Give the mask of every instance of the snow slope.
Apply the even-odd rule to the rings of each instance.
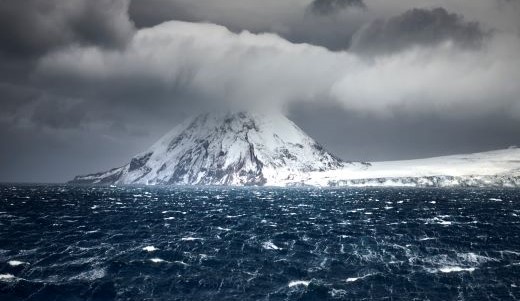
[[[407,186],[420,187],[485,186],[509,186],[520,187],[520,149],[513,148],[488,152],[414,160],[366,163],[360,162],[344,162],[325,150],[288,119],[280,115],[268,115],[237,112],[204,114],[188,120],[176,127],[146,151],[132,158],[127,165],[104,172],[83,176],[77,176],[71,183],[108,184],[128,184],[217,185],[297,186],[302,185],[321,186]]]
[[[484,187],[520,187],[520,148],[510,148],[501,150],[469,154],[444,156],[424,159],[397,161],[372,162],[369,168],[357,168],[352,166],[339,170],[316,173],[310,173],[302,176],[304,184],[318,186],[400,186],[423,187],[452,187],[461,186]]]

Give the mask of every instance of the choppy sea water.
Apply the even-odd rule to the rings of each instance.
[[[446,189],[286,189],[252,188],[233,189],[211,188],[28,186],[0,185],[0,300],[324,300],[515,300],[520,298],[520,190]]]

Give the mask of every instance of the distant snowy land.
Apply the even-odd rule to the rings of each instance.
[[[135,184],[158,185],[218,185],[241,186],[309,186],[325,187],[348,186],[360,187],[367,186],[448,187],[520,187],[520,149],[515,148],[472,154],[447,156],[424,159],[367,163],[344,161],[327,151],[292,122],[281,115],[270,115],[240,112],[203,114],[187,120],[173,129],[146,151],[132,158],[127,165],[104,172],[76,177],[69,183],[80,184]]]
[[[398,161],[372,162],[368,168],[347,167],[343,169],[317,173],[310,173],[308,178],[303,181],[310,185],[321,186],[398,186],[423,187],[520,187],[520,149],[514,148],[478,153],[446,156],[422,159]]]

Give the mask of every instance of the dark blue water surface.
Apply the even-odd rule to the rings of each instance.
[[[0,189],[0,300],[346,300],[514,300],[520,298],[520,190],[444,189],[298,189],[246,188],[240,189],[200,188],[33,186],[3,185]]]

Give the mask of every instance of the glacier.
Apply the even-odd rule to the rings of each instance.
[[[243,112],[215,112],[198,115],[183,122],[164,136],[147,150],[133,157],[126,165],[103,172],[75,177],[70,183],[77,184],[133,184],[156,185],[215,185],[238,186],[306,186],[329,187],[351,186],[358,187],[374,186],[441,187],[520,187],[520,150],[515,148],[463,155],[455,155],[423,159],[380,162],[362,162],[344,161],[326,150],[284,115]]]

